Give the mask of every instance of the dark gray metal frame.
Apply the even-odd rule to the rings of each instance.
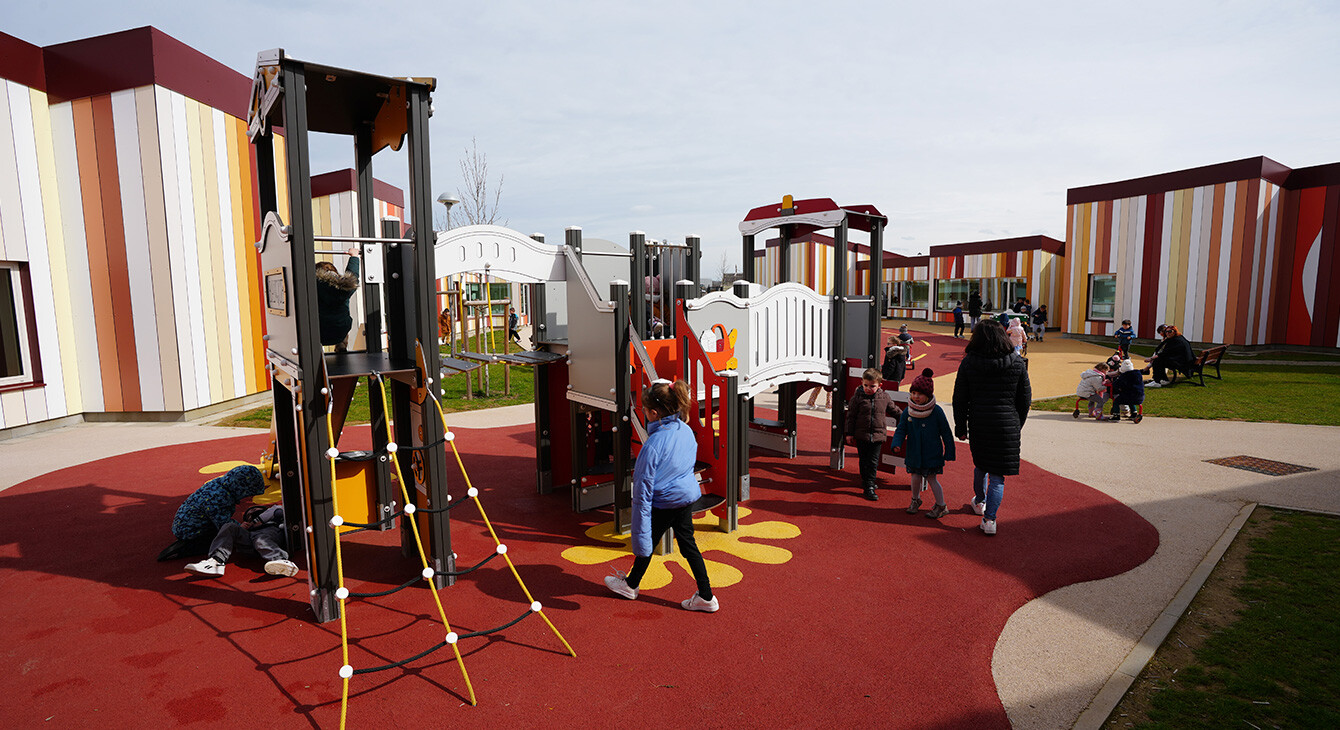
[[[249,133],[257,154],[261,218],[279,220],[274,141],[277,126],[283,125],[290,222],[261,241],[262,253],[280,263],[287,283],[287,312],[267,314],[267,331],[296,331],[296,342],[287,353],[277,350],[268,333],[266,353],[273,394],[279,468],[292,553],[305,555],[312,608],[319,622],[338,618],[335,530],[329,523],[334,514],[333,481],[326,451],[332,439],[325,414],[334,390],[329,370],[337,365],[343,378],[389,374],[397,443],[404,447],[422,447],[441,438],[445,428],[431,403],[415,403],[414,391],[432,386],[424,380],[441,371],[436,339],[434,240],[431,226],[419,225],[404,245],[386,244],[386,288],[364,287],[369,353],[361,360],[372,369],[354,373],[341,354],[329,362],[321,347],[317,306],[309,144],[310,131],[341,133],[354,136],[359,207],[358,218],[363,236],[376,230],[372,174],[373,132],[382,89],[405,89],[410,188],[406,208],[414,220],[429,220],[432,205],[429,172],[428,119],[433,80],[391,79],[300,61],[277,49],[258,54]],[[401,481],[416,501],[426,492],[425,506],[439,507],[448,504],[445,450],[403,448]],[[391,491],[385,415],[377,398],[372,398],[373,434],[379,449],[375,469],[377,503],[385,512],[398,497]],[[427,527],[429,558],[437,572],[454,571],[447,511],[418,518]],[[309,117],[310,84],[345,84],[324,103],[338,105],[338,114],[319,115],[315,127]],[[380,355],[380,321],[384,298],[390,353]],[[434,585],[444,588],[451,580],[438,574]],[[414,362],[421,348],[425,367],[419,371]]]

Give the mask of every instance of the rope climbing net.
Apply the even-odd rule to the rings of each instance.
[[[338,582],[334,597],[341,602],[339,611],[342,665],[338,671],[342,681],[340,728],[346,725],[350,680],[354,675],[372,673],[403,666],[450,645],[460,668],[471,706],[477,704],[476,696],[458,644],[460,640],[493,634],[511,627],[533,614],[538,613],[573,658],[577,654],[544,612],[542,604],[533,597],[507,553],[507,546],[499,539],[479,497],[479,490],[473,485],[454,441],[455,435],[446,426],[445,415],[428,379],[426,390],[433,400],[443,424],[444,435],[441,440],[418,447],[405,447],[411,451],[435,448],[443,443],[449,445],[467,486],[467,496],[435,508],[416,508],[404,479],[397,478],[404,502],[401,509],[379,521],[371,523],[346,523],[340,515],[337,490],[332,495],[334,516],[328,526],[335,531],[335,558]],[[349,598],[372,598],[390,595],[413,585],[423,580],[432,594],[445,634],[444,640],[408,658],[377,666],[354,668],[349,660],[349,640],[346,609]],[[452,628],[434,580],[439,576],[459,576],[471,573],[500,555],[506,563],[530,605],[520,616],[498,627],[458,635]],[[411,529],[422,568],[420,575],[399,586],[380,592],[352,592],[346,587],[340,538],[342,533],[350,534],[388,524],[399,517],[405,517]],[[495,545],[495,550],[476,564],[463,570],[439,571],[430,564],[415,516],[416,512],[437,513],[449,511],[468,500],[473,501]],[[336,477],[336,461],[340,453],[335,445],[332,424],[332,399],[328,399],[326,415],[329,447],[326,453],[333,484]],[[380,373],[374,373],[385,413],[390,413],[385,383]],[[399,447],[394,441],[386,445],[397,475],[403,474],[398,457]],[[347,531],[341,527],[355,528]]]

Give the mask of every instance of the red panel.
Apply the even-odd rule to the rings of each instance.
[[[1236,288],[1230,284],[1229,295],[1235,306],[1228,308],[1234,325],[1231,332],[1226,328],[1225,342],[1239,344],[1245,343],[1248,326],[1247,305],[1252,294],[1251,287],[1251,276],[1256,244],[1256,231],[1259,224],[1258,220],[1260,195],[1262,180],[1257,179],[1246,181],[1246,198],[1244,206],[1240,209],[1242,213],[1241,226],[1242,239],[1240,248],[1234,251]]]
[[[1289,315],[1286,338],[1286,343],[1302,345],[1311,343],[1312,316],[1307,307],[1304,292],[1303,269],[1310,250],[1310,246],[1322,229],[1326,192],[1326,188],[1312,188],[1299,192],[1299,211],[1297,221],[1297,231],[1294,241],[1294,254],[1289,291]]]
[[[108,270],[114,316],[111,323],[115,330],[116,352],[120,368],[123,409],[131,412],[141,410],[141,400],[127,257],[124,224],[120,196],[119,173],[117,166],[112,110],[110,95],[101,95],[92,99],[95,139]]]
[[[1292,277],[1296,248],[1300,193],[1285,189],[1282,195],[1282,227],[1279,235],[1277,248],[1278,254],[1275,264],[1268,337],[1269,342],[1286,342],[1290,309],[1292,304]]]
[[[1162,194],[1148,195],[1146,202],[1146,218],[1144,234],[1143,266],[1141,273],[1141,290],[1142,294],[1139,309],[1138,337],[1153,338],[1156,334],[1155,329],[1160,323],[1154,321],[1157,314],[1157,295],[1159,278],[1162,274],[1158,263],[1161,252],[1161,241],[1164,198]]]
[[[1340,293],[1335,290],[1340,284],[1340,252],[1337,252],[1338,238],[1337,234],[1340,227],[1340,185],[1326,187],[1325,204],[1321,242],[1321,253],[1319,261],[1315,317],[1311,340],[1313,346],[1335,347],[1340,326]]]
[[[1212,193],[1210,245],[1208,249],[1208,259],[1206,263],[1206,285],[1204,293],[1205,301],[1204,314],[1201,325],[1204,339],[1208,341],[1213,339],[1214,328],[1219,312],[1217,304],[1217,293],[1219,277],[1219,256],[1221,248],[1224,202],[1226,188],[1224,184],[1218,184],[1213,187]]]

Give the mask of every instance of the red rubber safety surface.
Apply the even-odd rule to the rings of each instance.
[[[722,609],[713,615],[683,611],[677,604],[695,590],[690,577],[674,565],[672,583],[629,601],[609,593],[601,581],[611,565],[576,565],[560,557],[566,547],[594,544],[583,532],[608,516],[571,513],[568,493],[535,494],[532,428],[459,429],[457,442],[491,519],[530,589],[579,655],[571,658],[537,615],[499,633],[460,642],[479,705],[465,705],[465,683],[449,648],[397,669],[352,678],[349,727],[543,727],[634,723],[649,727],[1009,727],[990,674],[993,645],[1010,614],[1027,601],[1064,585],[1116,575],[1145,561],[1159,545],[1156,529],[1129,508],[1086,486],[1024,464],[1022,475],[1007,479],[999,536],[983,536],[969,507],[971,466],[965,443],[942,479],[952,512],[939,522],[903,512],[909,498],[906,475],[884,476],[880,502],[861,500],[852,457],[844,474],[828,471],[824,420],[802,417],[802,456],[794,461],[755,452],[747,524],[773,520],[797,525],[800,536],[770,542],[793,553],[784,564],[758,564],[713,550],[706,557],[741,570],[741,582],[716,590]],[[337,726],[339,719],[340,624],[311,622],[304,571],[295,579],[266,577],[257,558],[237,557],[222,579],[188,577],[180,562],[157,563],[176,506],[207,477],[198,469],[223,460],[254,460],[264,435],[155,449],[53,472],[0,493],[0,643],[0,717],[8,727]],[[358,668],[403,659],[443,640],[444,632],[429,592],[418,586],[387,598],[349,600],[350,662]],[[527,602],[500,558],[440,592],[453,630],[463,633],[499,626],[524,613]],[[418,573],[418,563],[402,557],[395,531],[355,535],[344,542],[347,583],[353,590],[384,590]],[[468,502],[453,513],[452,538],[461,566],[473,565],[494,549],[476,509]],[[625,555],[612,564],[627,571],[632,559]],[[451,472],[453,497],[465,487]]]

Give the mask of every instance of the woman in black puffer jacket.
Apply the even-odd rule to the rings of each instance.
[[[980,527],[988,536],[996,534],[997,509],[1003,498],[1004,477],[1019,474],[1021,429],[1027,417],[1031,398],[1031,389],[1025,361],[1013,351],[1013,347],[1001,324],[993,320],[983,320],[975,326],[958,369],[953,394],[953,409],[956,438],[968,441],[974,464],[974,511],[983,517]]]

